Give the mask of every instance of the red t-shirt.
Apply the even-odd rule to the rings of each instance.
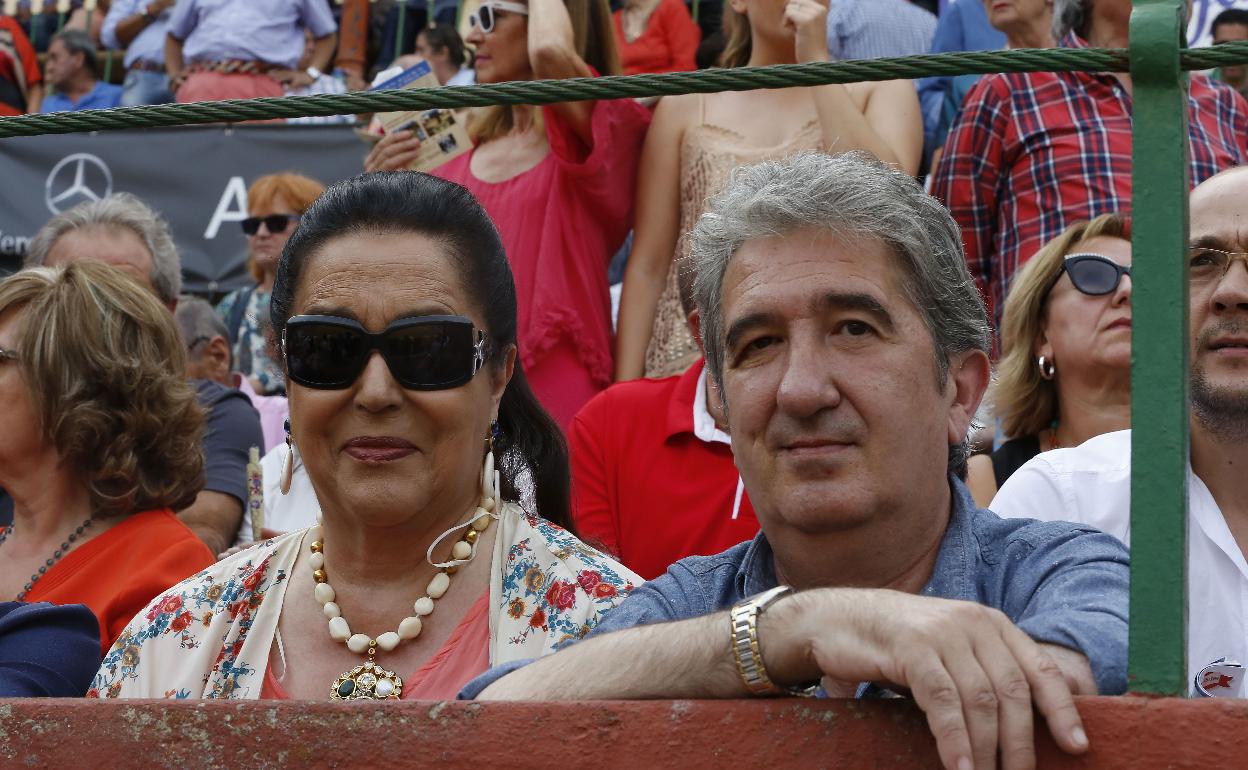
[[[29,602],[47,601],[56,604],[84,604],[96,615],[100,624],[102,651],[106,652],[132,618],[159,594],[215,562],[215,557],[207,546],[168,509],[155,509],[131,515],[102,534],[71,550],[39,580],[24,599]]]
[[[699,361],[682,375],[658,380],[639,379],[614,385],[591,400],[574,419],[569,438],[573,481],[574,517],[580,536],[617,554],[625,565],[648,580],[664,573],[670,564],[691,555],[714,555],[756,535],[759,527],[752,504],[743,492],[738,506],[739,477],[729,444],[703,441],[694,434],[694,403],[703,362]]]
[[[622,11],[618,10],[614,13],[614,23],[621,64],[626,75],[687,71],[696,70],[696,54],[701,38],[701,32],[682,0],[660,0],[658,6],[653,10],[641,35],[632,42],[626,40],[622,23]]]
[[[0,79],[8,83],[0,83],[0,89],[9,96],[0,99],[0,115],[9,116],[24,114],[19,110],[6,99],[21,94],[32,86],[42,83],[42,76],[33,47],[17,22],[11,17],[0,15]],[[24,74],[25,88],[19,87],[17,75],[19,71]]]

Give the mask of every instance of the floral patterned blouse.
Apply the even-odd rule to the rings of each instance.
[[[133,698],[259,698],[283,602],[287,579],[308,530],[302,530],[269,540],[231,556],[168,590],[131,621],[105,657],[86,697]],[[489,664],[543,656],[587,634],[642,581],[636,574],[585,544],[565,530],[508,502],[502,508],[491,567]]]
[[[271,293],[244,288],[229,292],[215,308],[219,316],[228,326],[237,303],[242,297],[247,296],[247,306],[242,313],[238,328],[228,330],[234,339],[233,348],[234,369],[246,376],[255,378],[260,384],[259,393],[265,395],[283,391],[285,386],[283,369],[270,354],[269,336],[270,325],[270,303]]]

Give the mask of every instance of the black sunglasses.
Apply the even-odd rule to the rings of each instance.
[[[284,232],[291,221],[299,220],[299,215],[287,214],[274,214],[263,217],[249,217],[241,221],[242,231],[249,236],[258,234],[260,223],[264,224],[268,232],[274,234]]]
[[[360,376],[374,350],[379,351],[396,381],[404,388],[415,390],[436,390],[456,388],[470,381],[490,355],[488,339],[483,331],[477,330],[470,319],[459,316],[425,316],[396,320],[381,333],[370,333],[357,321],[336,316],[300,315],[287,320],[282,342],[290,379],[303,386],[316,389],[345,389]]]
[[[1098,296],[1109,294],[1116,290],[1123,276],[1131,274],[1131,268],[1122,266],[1102,255],[1089,253],[1079,253],[1066,256],[1059,277],[1063,271],[1068,274],[1075,288],[1085,295]]]

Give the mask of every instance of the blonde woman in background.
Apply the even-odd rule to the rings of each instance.
[[[919,105],[914,87],[908,80],[887,82],[666,97],[658,105],[642,157],[638,184],[635,240],[623,283],[616,352],[616,380],[667,376],[682,373],[699,355],[682,313],[676,272],[683,267],[687,248],[678,236],[691,230],[711,196],[724,186],[733,168],[816,148],[831,153],[862,149],[912,174],[917,172],[923,139]],[[826,37],[828,0],[726,0],[724,19],[729,38],[720,63],[727,68],[829,60]]]
[[[1074,447],[1099,434],[1130,428],[1131,266],[1130,222],[1117,214],[1104,214],[1090,221],[1075,224],[1038,251],[1018,273],[1005,303],[1002,327],[1002,356],[988,397],[1003,434],[1010,438],[990,455],[976,455],[968,461],[968,485],[977,504],[986,508],[999,488],[1014,471],[1038,453],[1061,447]]]

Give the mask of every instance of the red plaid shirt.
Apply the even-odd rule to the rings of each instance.
[[[943,200],[962,229],[968,267],[989,303],[996,325],[1015,271],[1048,241],[1062,233],[1070,224],[1106,213],[1129,213],[1131,201],[1131,98],[1113,74],[1071,73],[998,74],[982,77],[966,97],[961,113],[951,129],[933,181],[932,194]],[[1197,184],[1223,169],[1248,163],[1248,103],[1229,86],[1193,73],[1189,92],[1190,184]],[[1061,42],[1064,47],[1088,47],[1072,33]]]

